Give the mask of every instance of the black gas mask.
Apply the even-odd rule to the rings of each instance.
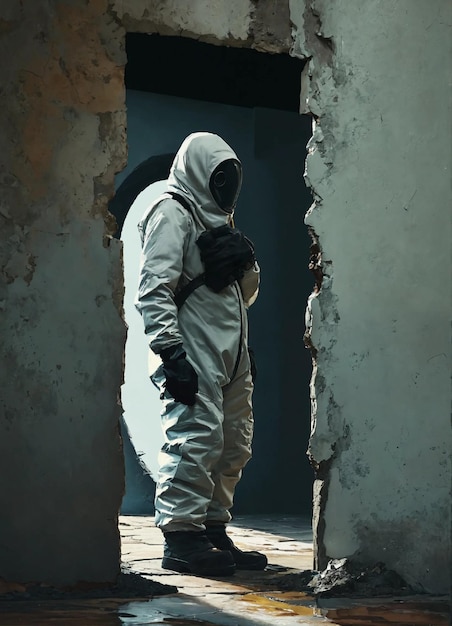
[[[213,197],[220,208],[227,213],[232,214],[235,208],[241,187],[242,181],[242,170],[240,162],[235,159],[228,159],[219,164],[214,170],[211,175],[209,183],[209,188]]]

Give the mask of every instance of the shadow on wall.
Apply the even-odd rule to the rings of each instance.
[[[123,416],[121,418],[120,423],[125,465],[125,473],[126,483],[125,492],[121,507],[121,514],[126,515],[154,515],[154,507],[155,483],[148,469],[137,453],[131,439],[130,433]]]
[[[153,156],[146,159],[136,166],[119,186],[109,204],[109,211],[115,216],[118,227],[115,237],[120,238],[124,223],[130,208],[137,197],[145,188],[158,181],[166,180],[169,174],[170,168],[175,156],[175,152]]]

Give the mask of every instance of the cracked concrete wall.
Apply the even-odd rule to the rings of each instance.
[[[272,51],[288,51],[291,36],[287,0],[258,2],[205,0],[148,3],[137,0],[42,0],[30,3],[3,0],[0,10],[0,44],[3,59],[0,96],[3,114],[0,118],[1,170],[0,227],[2,245],[0,255],[0,303],[2,318],[0,428],[0,488],[3,514],[0,519],[0,578],[25,582],[40,581],[56,584],[114,580],[119,570],[120,551],[117,516],[123,492],[124,472],[119,426],[125,328],[122,316],[123,280],[121,242],[110,237],[115,228],[106,209],[114,188],[114,176],[126,163],[126,124],[124,78],[126,30],[181,34],[221,44],[241,45]]]
[[[114,174],[125,165],[124,34],[104,0],[24,3],[7,0],[0,9],[2,65],[0,135],[1,150],[0,259],[1,321],[0,488],[2,508],[0,519],[0,577],[10,580],[73,584],[80,580],[112,581],[119,569],[119,540],[117,516],[123,492],[123,462],[118,422],[121,412],[117,397],[122,380],[122,356],[126,332],[122,318],[122,276],[121,243],[108,236],[111,229],[105,205],[113,192]]]
[[[433,592],[446,592],[450,589],[451,497],[451,381],[451,186],[451,43],[452,5],[444,0],[361,1],[291,0],[291,17],[295,25],[295,54],[311,57],[302,80],[302,111],[313,113],[315,121],[305,175],[315,200],[305,220],[320,248],[314,249],[312,262],[321,291],[314,293],[307,311],[308,340],[312,345],[315,364],[312,382],[312,433],[309,452],[317,472],[314,497],[314,524],[318,567],[323,568],[330,558],[348,557],[368,563],[383,561],[410,582]]]
[[[209,43],[253,48],[270,52],[288,52],[292,43],[288,0],[194,0],[188,3],[184,0],[158,0],[151,3],[147,0],[112,0],[112,6],[129,32],[151,32],[163,35],[176,35],[193,38]]]
[[[312,300],[311,339],[317,353],[313,390],[313,433],[310,450],[317,467],[315,518],[319,565],[335,555],[384,560],[409,579],[436,591],[446,588],[450,539],[450,255],[450,192],[446,175],[450,168],[450,94],[447,90],[451,56],[447,44],[451,18],[449,4],[440,0],[363,1],[289,0],[296,41],[294,54],[312,57],[303,79],[304,109],[318,118],[306,172],[316,203],[306,220],[319,239],[322,277],[321,293]],[[142,0],[57,0],[26,4],[5,0],[0,10],[0,31],[3,56],[1,138],[1,234],[2,380],[0,456],[3,515],[0,520],[0,577],[71,584],[79,580],[113,580],[119,567],[119,539],[116,520],[123,489],[123,467],[118,420],[125,328],[121,317],[123,285],[120,243],[109,236],[113,229],[106,208],[115,175],[125,164],[124,41],[125,30],[189,36],[219,44],[247,46],[270,51],[287,51],[291,45],[288,1],[200,0],[147,3]]]

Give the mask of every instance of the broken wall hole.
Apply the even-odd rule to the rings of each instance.
[[[113,2],[106,8],[101,2],[20,3],[3,0],[2,42],[9,62],[3,65],[2,89],[6,107],[0,121],[3,146],[2,262],[4,283],[2,351],[4,362],[2,452],[2,492],[5,511],[0,526],[8,542],[1,546],[1,574],[8,579],[70,582],[78,579],[111,580],[117,574],[119,547],[116,519],[122,496],[124,475],[118,425],[122,413],[116,396],[122,380],[125,327],[122,317],[122,245],[110,237],[112,225],[105,210],[113,190],[114,175],[126,162],[124,79],[126,29],[181,34],[225,45],[277,48],[281,31],[286,45],[278,48],[310,59],[303,77],[303,105],[321,124],[305,167],[315,200],[323,205],[309,217],[328,259],[334,259],[334,276],[324,277],[323,292],[313,305],[319,376],[315,383],[317,414],[312,448],[316,460],[329,459],[331,446],[342,435],[344,423],[350,426],[350,447],[335,457],[324,515],[327,555],[347,555],[356,550],[371,561],[382,556],[431,590],[450,589],[450,293],[450,204],[450,30],[452,4],[405,0],[391,4],[390,12],[381,2],[342,3],[313,0],[262,2],[204,0],[192,3]],[[341,412],[329,411],[330,390]],[[280,273],[269,269],[266,278],[276,284]],[[333,52],[319,40],[317,34],[334,42]],[[283,479],[300,488],[289,469]],[[269,402],[271,421],[280,421]],[[148,64],[148,69],[162,60],[155,55]],[[274,393],[267,377],[265,393]],[[158,146],[159,155],[174,148]]]
[[[250,342],[257,356],[259,375],[254,394],[255,423],[254,454],[237,488],[234,510],[235,514],[281,512],[310,514],[312,505],[312,471],[306,456],[310,427],[309,383],[312,363],[303,343],[305,303],[313,287],[308,265],[310,238],[302,220],[312,200],[302,178],[302,154],[311,135],[311,119],[298,114],[300,79],[303,62],[286,54],[270,54],[244,49],[215,46],[183,38],[131,33],[127,35],[127,62],[125,75],[127,95],[129,160],[126,169],[117,176],[117,193],[109,207],[120,225],[128,226],[128,210],[138,194],[156,181],[156,168],[167,169],[182,140],[191,132],[205,130],[219,134],[236,150],[244,165],[244,181],[236,213],[236,223],[255,243],[262,272],[262,283],[259,299],[249,312]],[[140,459],[156,457],[160,436],[153,436],[153,452],[145,451],[145,442],[136,434],[141,428],[134,424],[135,417],[125,411],[124,417],[135,452]],[[142,506],[149,507],[149,497],[130,482],[126,471],[126,494],[135,491],[135,502],[129,512],[138,513]],[[148,413],[151,390],[148,384],[141,403],[141,419],[151,421],[160,428],[154,415]],[[281,477],[281,466],[287,476],[297,477],[299,486],[296,493],[291,487],[292,481]],[[136,478],[142,479],[142,464],[135,462]],[[143,345],[145,339],[138,314],[133,323],[139,324]],[[127,264],[128,243],[124,240],[124,257]],[[159,63],[150,63],[151,58],[159,58]],[[305,450],[300,450],[300,442],[305,442]],[[273,320],[270,327],[264,320]]]

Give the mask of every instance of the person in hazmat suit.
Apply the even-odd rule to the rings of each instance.
[[[233,215],[242,182],[242,166],[236,154],[222,138],[212,133],[196,132],[186,138],[177,153],[170,170],[167,189],[146,211],[139,225],[142,247],[139,285],[135,304],[142,317],[151,350],[161,357],[162,363],[150,377],[161,392],[164,443],[160,452],[155,501],[155,522],[164,534],[163,568],[203,575],[223,576],[233,574],[236,569],[264,569],[268,559],[260,552],[239,550],[226,533],[236,485],[251,454],[253,427],[252,397],[253,387],[250,356],[247,344],[247,309],[257,297],[260,271],[255,258],[253,245],[233,224]]]

